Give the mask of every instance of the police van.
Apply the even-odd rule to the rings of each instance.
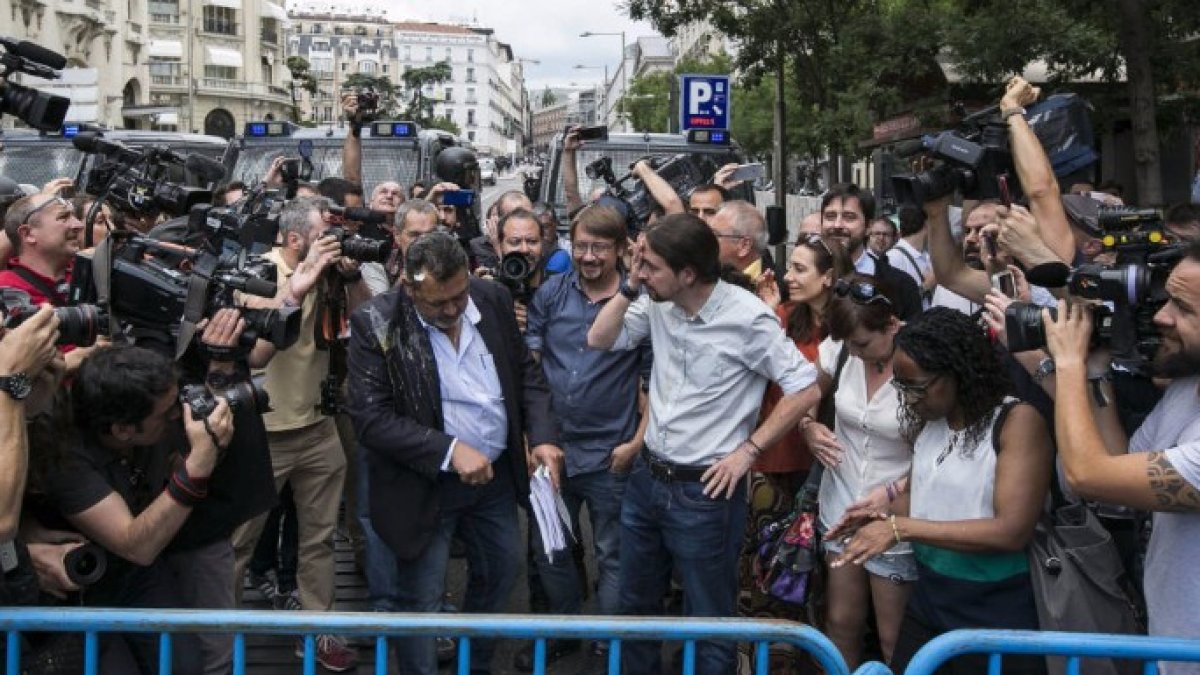
[[[620,179],[637,160],[650,156],[667,157],[685,153],[691,155],[710,171],[710,176],[726,163],[745,163],[741,149],[724,130],[699,130],[684,134],[646,133],[610,133],[606,140],[588,140],[576,153],[576,171],[579,183],[579,194],[585,201],[595,189],[606,187],[600,178],[592,179],[585,174],[585,167],[601,157],[611,157],[614,172]],[[568,223],[562,166],[564,132],[557,133],[551,143],[548,163],[543,171],[536,195],[530,195],[531,199],[548,203],[554,207],[560,223]],[[747,184],[734,189],[734,198],[754,202],[754,192]],[[688,195],[679,195],[686,202]]]
[[[227,168],[232,164],[227,140],[217,136],[172,132],[125,130],[108,130],[75,124],[67,124],[57,134],[24,129],[6,129],[0,139],[4,147],[0,154],[0,174],[18,183],[29,184],[39,188],[54,178],[66,177],[79,180],[90,166],[89,155],[75,148],[72,141],[80,131],[97,131],[105,140],[121,143],[135,149],[164,144],[179,155],[199,154],[213,160],[225,163]],[[191,174],[181,166],[172,166],[167,169],[166,180],[192,187],[211,187],[203,177]]]
[[[434,160],[441,150],[460,145],[453,135],[437,130],[422,130],[412,121],[377,121],[363,126],[361,139],[363,191],[369,196],[377,184],[395,180],[407,189],[419,179],[428,185],[435,180]],[[301,141],[311,148],[310,160],[313,166],[310,182],[318,182],[325,177],[342,177],[342,147],[348,132],[346,128],[324,127],[308,128],[282,121],[249,122],[242,137],[238,138],[239,152],[232,178],[251,184],[262,180],[276,157],[299,158]]]

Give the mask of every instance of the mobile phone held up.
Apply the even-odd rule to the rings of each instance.
[[[453,190],[442,193],[442,204],[449,206],[471,206],[474,202],[474,190]]]
[[[594,126],[587,126],[579,127],[576,131],[577,138],[581,141],[607,141],[609,132],[607,125],[596,125]]]
[[[1006,270],[1001,272],[996,273],[991,276],[991,283],[993,288],[1003,295],[1011,299],[1015,299],[1017,294],[1015,278],[1011,270]]]
[[[751,163],[738,166],[730,175],[730,180],[737,182],[756,181],[764,176],[764,166],[760,163]]]

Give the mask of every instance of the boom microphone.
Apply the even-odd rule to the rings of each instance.
[[[64,56],[35,43],[27,41],[15,41],[9,38],[0,38],[0,42],[8,52],[55,70],[62,70],[67,62]]]
[[[1058,288],[1066,285],[1071,273],[1071,268],[1063,262],[1048,262],[1033,267],[1024,273],[1029,283],[1047,288]]]
[[[72,139],[74,147],[86,153],[95,153],[113,157],[119,161],[130,163],[143,159],[143,153],[117,141],[110,141],[103,138],[96,132],[81,132]]]

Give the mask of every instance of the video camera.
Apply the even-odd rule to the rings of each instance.
[[[104,312],[135,332],[167,336],[175,342],[177,357],[182,355],[191,341],[196,323],[223,308],[235,306],[235,291],[263,297],[276,296],[276,266],[257,252],[274,240],[271,218],[257,212],[241,213],[231,207],[214,208],[204,203],[193,208],[187,224],[189,239],[197,244],[192,248],[163,242],[123,231],[113,235],[111,259],[107,266],[94,258],[93,252],[77,253],[69,296],[72,305],[97,302],[100,275],[106,275],[109,300]],[[285,350],[299,338],[301,316],[299,308],[253,309],[238,307],[247,326],[238,347],[249,350],[260,337]]]
[[[1015,174],[1008,142],[1007,126],[995,106],[964,117],[958,128],[923,137],[917,141],[898,145],[895,154],[900,157],[909,157],[925,151],[940,163],[921,173],[895,175],[890,178],[897,203],[921,206],[926,202],[960,191],[965,199],[1001,199],[998,177]],[[1019,183],[1013,179],[1010,186],[1015,189]]]
[[[212,192],[206,189],[175,184],[166,179],[170,165],[183,166],[188,170],[212,181],[219,180],[226,173],[220,162],[195,154],[184,156],[177,154],[164,144],[140,148],[132,148],[120,142],[104,139],[99,132],[82,132],[73,139],[75,149],[102,157],[101,161],[87,172],[83,182],[84,191],[99,201],[107,201],[124,210],[134,212],[165,212],[174,216],[186,215],[197,204],[211,202]]]
[[[1186,253],[1187,244],[1169,244],[1163,236],[1161,215],[1156,209],[1102,209],[1098,218],[1105,246],[1118,254],[1113,265],[1085,264],[1072,269],[1061,263],[1050,263],[1032,268],[1026,275],[1030,282],[1047,287],[1066,287],[1072,296],[1106,302],[1093,307],[1093,346],[1110,346],[1115,361],[1135,372],[1142,371],[1158,350],[1162,338],[1152,319],[1168,300],[1165,284],[1170,272]],[[1016,352],[1042,348],[1047,343],[1039,306],[1014,301],[1007,309],[1005,317],[1010,351]]]
[[[358,121],[362,124],[368,124],[375,121],[379,116],[379,109],[380,97],[379,93],[372,88],[360,88],[355,91]]]
[[[643,182],[632,174],[632,168],[637,162],[630,165],[630,172],[618,179],[613,170],[611,157],[603,156],[585,166],[585,173],[591,180],[602,180],[608,186],[606,192],[596,203],[614,208],[625,217],[628,231],[633,235],[644,229],[657,204]],[[679,195],[684,198],[696,188],[707,183],[713,172],[700,156],[692,154],[678,154],[673,156],[652,156],[644,158],[655,172]]]
[[[0,56],[0,101],[0,114],[11,114],[36,129],[43,131],[56,131],[61,128],[71,101],[65,97],[49,94],[9,81],[9,77],[15,72],[46,79],[57,79],[62,76],[60,72],[66,65],[66,58],[59,54],[29,41],[17,41],[7,37],[0,37],[0,43],[6,51]]]

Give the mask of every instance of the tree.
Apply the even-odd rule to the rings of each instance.
[[[377,116],[384,119],[398,117],[397,104],[397,92],[395,86],[387,75],[374,75],[363,73],[353,73],[346,78],[343,84],[344,88],[356,90],[373,90],[379,97]]]
[[[451,80],[453,75],[451,67],[448,61],[441,61],[427,67],[410,69],[402,76],[404,92],[407,102],[404,114],[407,119],[412,119],[422,126],[430,126],[434,119],[433,107],[437,100],[426,97],[424,90],[426,86],[435,86]]]
[[[449,117],[444,115],[429,120],[427,124],[423,125],[427,128],[443,130],[455,135],[461,135],[461,128]]]
[[[310,63],[302,56],[291,56],[286,60],[285,65],[288,69],[292,77],[290,85],[292,98],[292,121],[299,123],[301,118],[297,93],[296,89],[298,85],[303,90],[308,92],[311,97],[315,97],[319,91],[317,79],[310,70]]]
[[[634,132],[669,132],[669,98],[674,74],[668,70],[640,75],[630,82],[628,93],[623,96],[620,105],[628,117]]]
[[[551,89],[547,85],[541,95],[541,105],[543,108],[553,106],[557,101],[557,97]]]

